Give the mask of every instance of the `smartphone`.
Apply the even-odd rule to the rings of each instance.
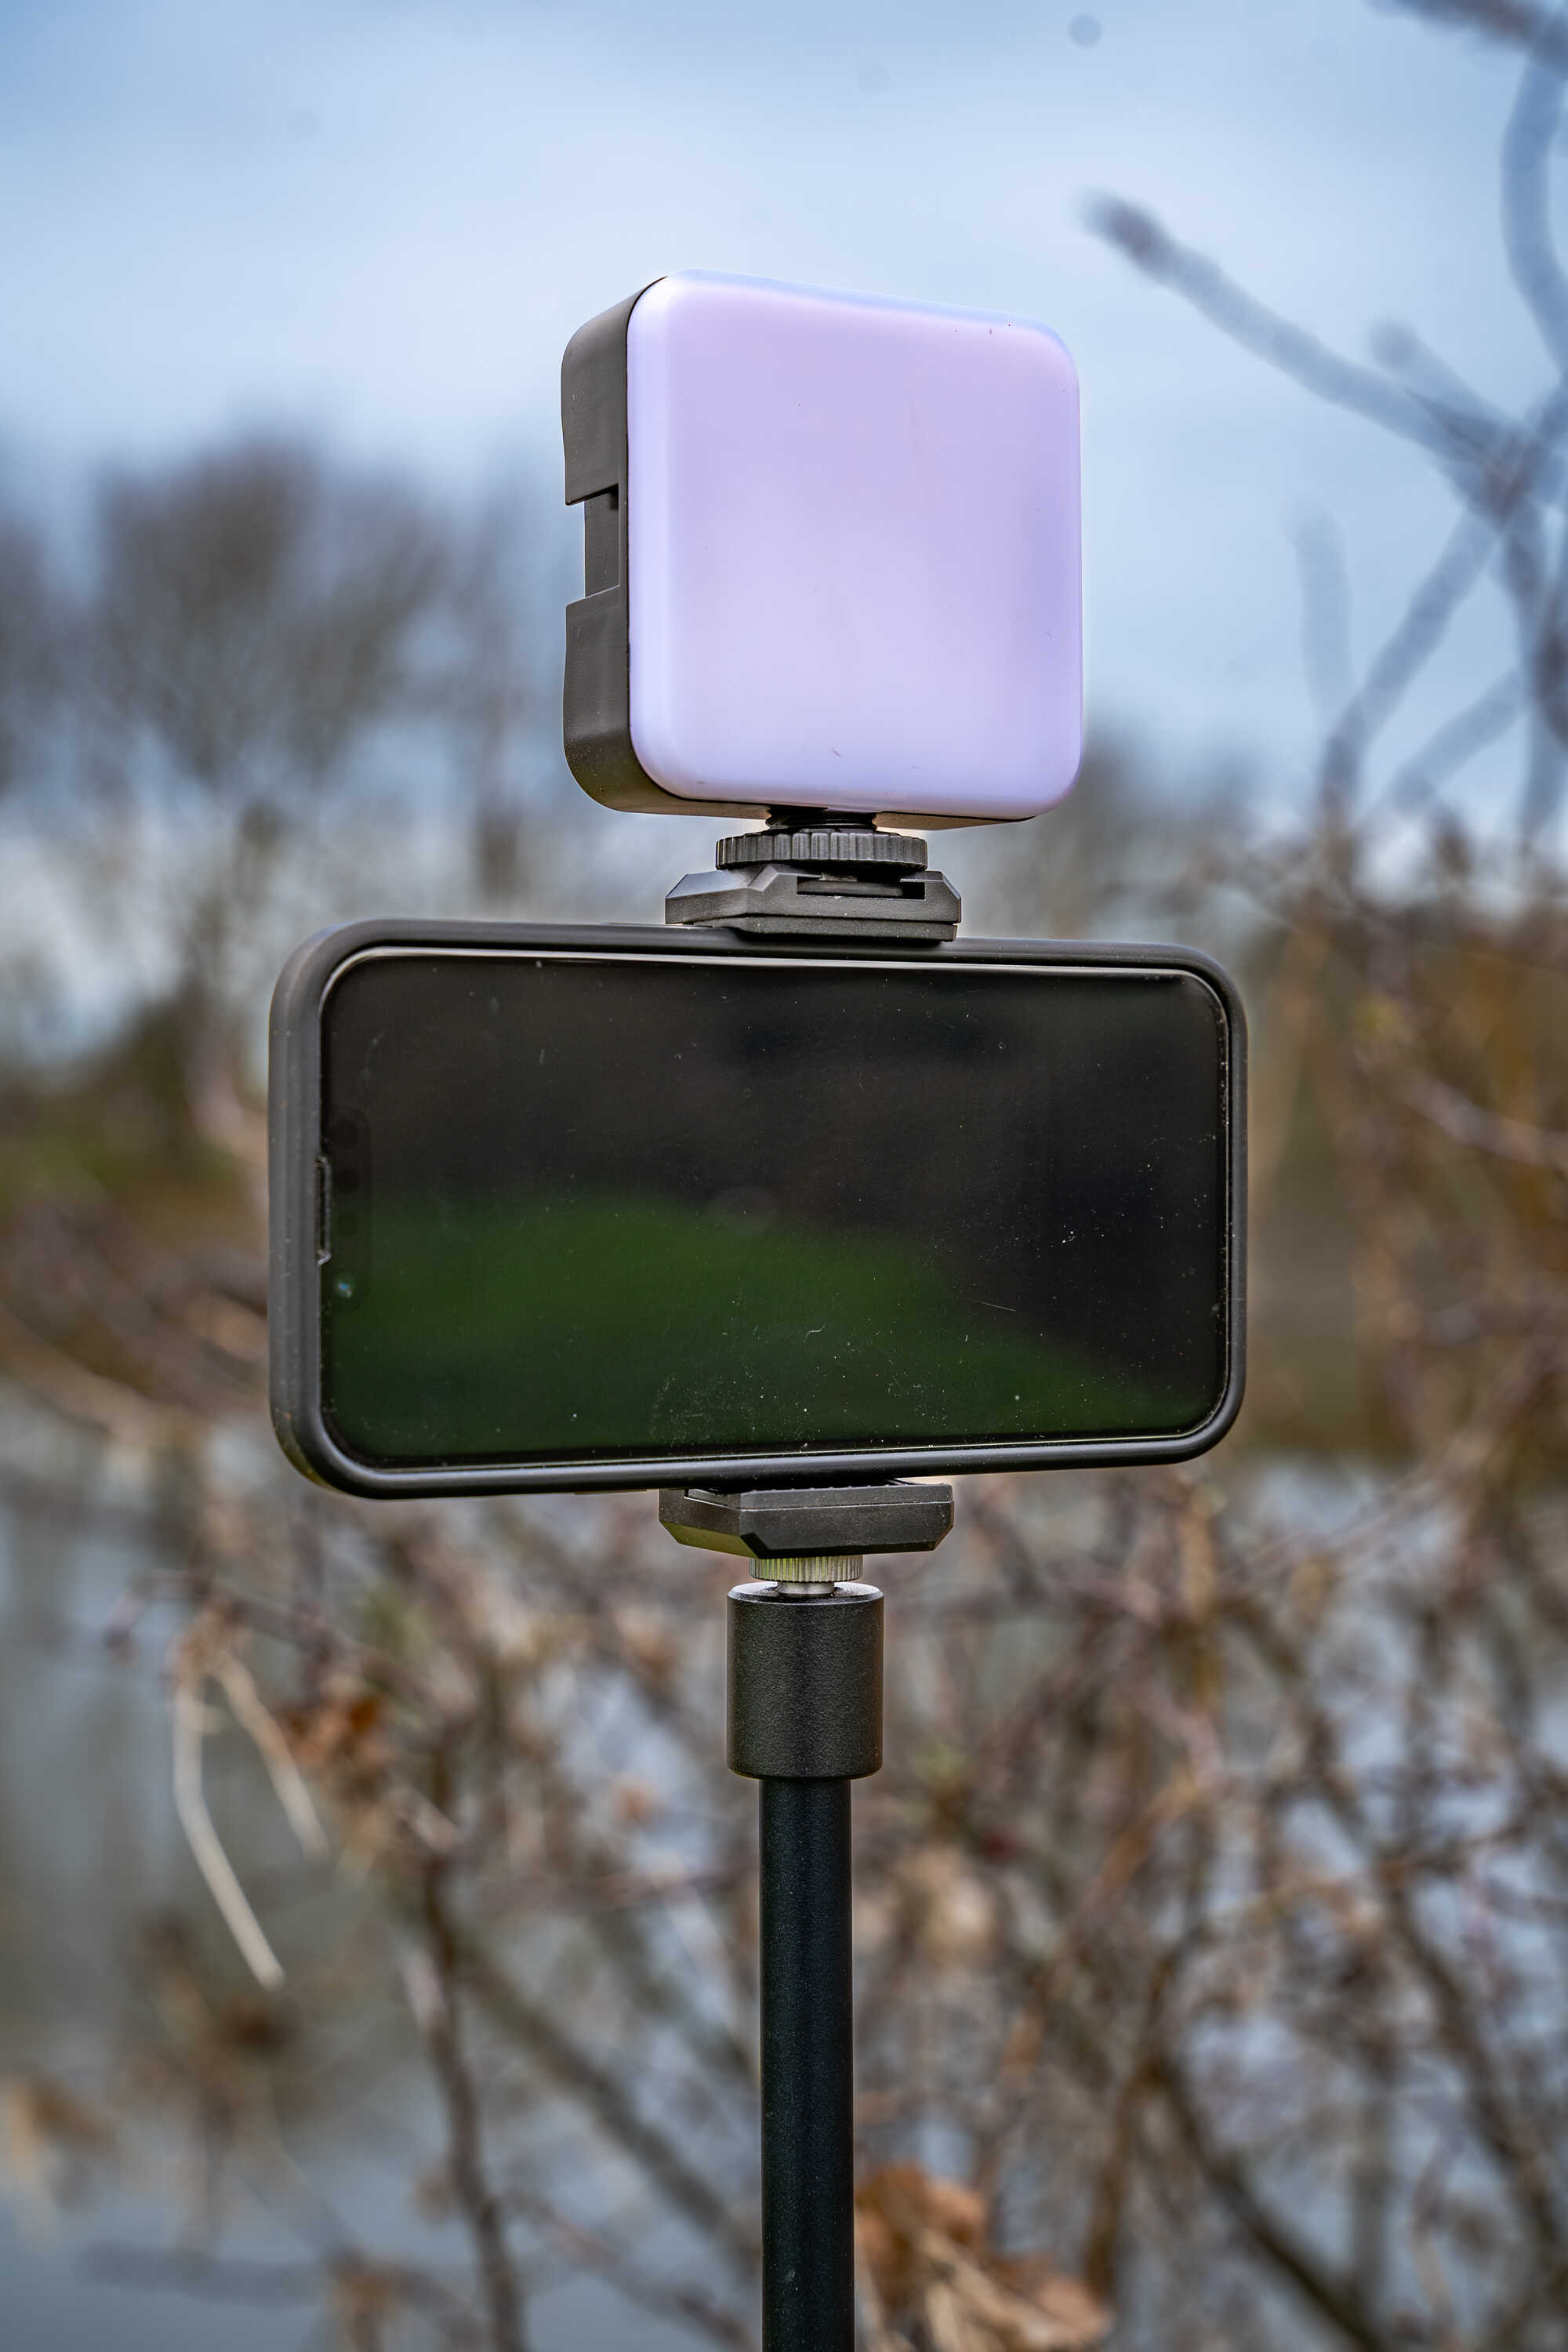
[[[300,1468],[334,1486],[375,1496],[738,1484],[1185,1458],[1215,1441],[1239,1407],[1244,1360],[1245,1021],[1236,990],[1216,965],[1187,950],[974,940],[895,951],[634,929],[387,922],[350,925],[305,945],[284,968],[273,1001],[270,1049],[272,1408],[281,1444]]]

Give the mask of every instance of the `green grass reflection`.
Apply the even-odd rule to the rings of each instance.
[[[356,1302],[343,1306],[334,1290],[350,1268],[342,1256],[323,1270],[325,1391],[337,1438],[359,1457],[385,1462],[551,1459],[992,1438],[1177,1431],[1202,1420],[1213,1399],[1164,1393],[1030,1332],[1012,1303],[965,1296],[961,1268],[895,1237],[740,1223],[717,1213],[637,1199],[574,1199],[510,1207],[444,1203],[437,1213],[377,1203],[372,1265],[356,1269]]]

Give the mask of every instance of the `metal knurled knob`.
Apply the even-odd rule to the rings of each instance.
[[[877,831],[868,827],[808,827],[796,830],[775,828],[723,838],[717,845],[715,855],[718,867],[728,870],[771,864],[818,866],[830,868],[869,869],[890,873],[921,871],[927,865],[927,845],[922,838]]]

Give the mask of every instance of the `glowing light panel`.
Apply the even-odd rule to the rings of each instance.
[[[1076,776],[1082,743],[1078,385],[1072,360],[1054,334],[1034,323],[693,273],[658,279],[637,301],[627,325],[627,582],[631,738],[638,761],[655,782],[680,798],[979,819],[1031,816],[1062,797]]]

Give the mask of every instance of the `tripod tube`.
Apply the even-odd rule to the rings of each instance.
[[[852,2352],[854,2341],[853,2097],[850,1855],[850,1783],[847,1779],[764,1780],[760,1782],[760,1940],[763,2352]]]
[[[854,2187],[850,1781],[880,1769],[882,1597],[872,1586],[792,1580],[793,1562],[778,1561],[784,1580],[736,1587],[729,1601],[729,1759],[732,1769],[759,1780],[763,2352],[854,2352]],[[812,1560],[812,1571],[853,1563]]]

